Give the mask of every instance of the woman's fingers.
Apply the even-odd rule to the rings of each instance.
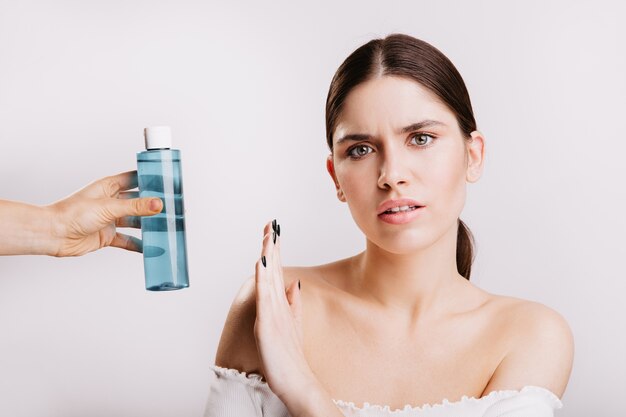
[[[158,198],[144,197],[146,198],[114,199],[104,200],[104,206],[106,207],[107,211],[113,218],[109,219],[111,221],[127,216],[139,216],[154,215],[160,213],[163,206],[162,201]]]
[[[264,276],[265,268],[261,257],[255,264],[255,282],[256,288],[255,292],[256,294],[256,298],[257,308],[267,299],[268,295],[268,290],[267,283]],[[257,317],[259,316],[259,312],[257,312]]]
[[[116,193],[123,190],[129,190],[138,187],[138,179],[137,170],[131,170],[133,171],[128,171],[117,174],[103,178],[100,181],[105,185],[107,189]],[[109,196],[113,197],[113,193]]]
[[[286,292],[286,294],[289,305],[293,308],[295,308],[299,299],[295,298],[300,294],[295,293],[299,291],[298,286],[298,282],[299,281],[295,280],[287,287]]]
[[[113,181],[117,182],[119,185],[119,190],[129,190],[138,187],[138,179],[137,170],[132,170],[115,175],[109,178]]]
[[[285,299],[285,285],[283,277],[283,273],[282,264],[280,258],[280,240],[276,232],[278,225],[277,221],[273,220],[269,225],[269,231],[268,229],[270,251],[272,254],[272,261],[274,273],[272,275],[276,292],[279,299]]]
[[[137,229],[141,228],[141,217],[137,216],[126,216],[116,219],[115,223],[116,227],[122,227],[137,228]]]
[[[298,374],[303,372],[310,376],[307,363],[303,353],[300,300],[296,281],[287,290],[284,284],[280,259],[280,243],[276,223],[270,222],[263,229],[263,241],[261,257],[256,264],[256,317],[254,327],[254,333],[265,377],[271,389],[280,396],[293,387],[293,381],[285,380],[291,378],[296,380]]]
[[[123,191],[119,193],[118,198],[122,199],[126,199],[139,198],[139,191]]]
[[[289,286],[286,292],[288,302],[298,329],[300,341],[302,342],[302,306],[301,302],[300,281],[298,280],[294,280]]]
[[[98,179],[89,184],[77,192],[84,197],[92,198],[116,197],[119,192],[132,189],[138,187],[138,180],[137,171],[133,170]]]
[[[273,244],[274,248],[274,262],[276,269],[277,267],[278,274],[277,278],[279,279],[279,283],[283,293],[284,293],[285,289],[285,285],[283,275],[282,265],[280,253],[280,239],[278,235],[277,231],[280,226],[277,222],[273,226],[273,232],[276,236],[275,237],[275,244]]]
[[[116,227],[122,227],[141,228],[141,217],[137,216],[125,216],[116,219],[115,223]],[[139,199],[139,191],[123,191],[118,194],[118,199],[124,200]]]
[[[141,253],[143,250],[142,240],[133,236],[126,235],[121,233],[117,232],[115,236],[111,242],[109,246],[117,247],[120,248]]]
[[[268,238],[267,234],[264,234],[262,246],[261,256],[256,263],[255,272],[256,293],[257,311],[257,319],[267,319],[263,311],[266,307],[264,306],[272,304],[275,297],[275,291],[272,287],[271,275],[272,271],[271,256],[268,249]]]
[[[274,231],[276,222],[275,220],[266,224],[263,230],[263,241],[261,255],[261,267],[265,268],[262,270],[260,279],[264,280],[266,288],[270,291],[274,300],[285,300],[285,287],[282,275],[282,265],[280,264],[278,235]],[[265,256],[265,267],[263,267],[262,260]]]

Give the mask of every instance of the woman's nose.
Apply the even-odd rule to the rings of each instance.
[[[407,183],[410,170],[406,163],[398,153],[394,153],[388,152],[384,157],[380,171],[378,182],[379,187],[384,188],[393,188],[398,186],[398,185]]]

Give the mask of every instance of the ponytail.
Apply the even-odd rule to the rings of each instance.
[[[456,255],[457,269],[460,274],[469,281],[470,279],[472,264],[475,256],[474,249],[474,236],[464,222],[460,219],[458,219],[457,248]]]

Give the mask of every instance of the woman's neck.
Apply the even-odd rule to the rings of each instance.
[[[352,258],[352,293],[365,301],[370,302],[386,314],[409,324],[414,325],[422,320],[428,320],[439,317],[449,311],[456,296],[463,285],[467,286],[469,282],[458,273],[456,262],[456,247],[457,229],[451,229],[435,243],[414,253],[399,255],[385,251],[368,240],[366,250]]]

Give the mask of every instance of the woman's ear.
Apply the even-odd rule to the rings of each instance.
[[[467,157],[467,163],[466,180],[471,183],[477,182],[482,174],[484,164],[485,146],[484,147],[485,141],[484,137],[477,129],[471,133],[472,141],[466,141]]]
[[[332,153],[327,157],[326,166],[328,171],[335,185],[337,193],[337,196],[340,201],[345,202],[345,197],[336,177],[336,175],[334,169],[333,157]]]

